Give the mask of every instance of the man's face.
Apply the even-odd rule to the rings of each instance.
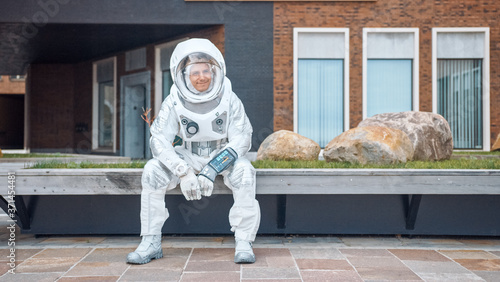
[[[196,63],[191,66],[190,71],[189,77],[192,85],[193,85],[196,90],[201,92],[205,91],[209,88],[212,78],[212,73],[208,64],[206,63]]]

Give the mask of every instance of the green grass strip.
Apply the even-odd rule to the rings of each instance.
[[[69,155],[65,155],[60,153],[47,154],[49,153],[38,153],[20,154],[16,154],[4,153],[3,156],[3,158],[53,158],[66,157],[70,157]]]
[[[500,150],[498,151],[490,151],[492,152],[486,151],[455,151],[454,150],[453,155],[472,155],[470,156],[479,155],[491,155],[500,156]]]
[[[426,161],[412,161],[404,163],[381,165],[371,164],[360,164],[344,162],[309,161],[258,161],[252,162],[255,168],[294,169],[308,168],[323,169],[369,169],[373,168],[388,169],[500,169],[500,159],[464,159],[437,161],[432,162]]]
[[[359,164],[344,162],[308,161],[254,161],[252,163],[255,168],[270,169],[302,169],[306,168],[323,169],[369,169],[373,168],[390,169],[500,169],[500,158],[486,159],[469,159],[463,158],[461,159],[448,160],[431,162],[417,161],[413,161],[405,163],[383,165],[365,164]],[[28,168],[39,169],[66,168],[80,169],[81,168],[143,168],[147,161],[136,161],[121,163],[103,163],[83,162],[79,163],[73,162],[65,162],[57,160],[48,160],[46,161],[40,161]]]
[[[143,168],[147,161],[137,161],[118,163],[96,163],[87,161],[81,162],[65,162],[57,160],[49,160],[45,161],[39,161],[27,168],[36,169],[75,169],[96,168],[100,169],[107,168],[123,168],[121,169],[130,168]]]

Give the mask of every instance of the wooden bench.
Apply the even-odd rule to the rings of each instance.
[[[405,216],[407,230],[413,230],[423,195],[500,195],[500,170],[435,170],[413,169],[257,169],[257,194],[264,195],[280,195],[277,205],[281,207],[278,211],[277,227],[284,226],[286,219],[286,195],[407,195],[408,207]],[[17,209],[16,218],[23,229],[30,229],[30,221],[29,212],[23,201],[23,196],[28,195],[139,195],[141,191],[141,181],[142,169],[28,169],[16,171],[15,204]],[[214,194],[228,194],[232,193],[223,185],[222,178],[217,177]],[[6,195],[7,188],[5,183],[1,183],[2,207],[5,211],[7,206]],[[168,195],[181,195],[180,189],[174,189],[167,192]]]

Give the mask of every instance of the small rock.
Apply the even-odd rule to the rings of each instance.
[[[372,126],[382,126],[401,130],[406,133],[412,142],[414,147],[414,160],[420,160],[424,161],[431,160],[443,160],[450,159],[453,152],[453,142],[452,135],[449,124],[441,115],[428,112],[406,111],[408,112],[387,113],[379,114],[364,120],[357,127]]]
[[[497,136],[496,140],[493,145],[491,149],[491,151],[493,151],[500,150],[500,132]]]
[[[366,126],[351,129],[336,137],[328,143],[323,152],[324,157],[327,162],[346,162],[366,164],[379,164],[404,163],[413,158],[413,147],[412,143],[406,134],[400,130],[385,127],[375,126]]]
[[[318,160],[318,156],[321,150],[320,146],[314,141],[310,139],[293,132],[285,130],[281,130],[271,134],[263,141],[258,150],[257,155],[257,160]]]

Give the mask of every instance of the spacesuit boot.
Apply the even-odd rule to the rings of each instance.
[[[250,242],[241,240],[236,240],[235,255],[234,262],[237,263],[254,263],[256,259],[252,249],[252,245]]]
[[[142,264],[149,263],[153,259],[158,259],[163,257],[161,242],[161,235],[147,235],[142,237],[142,241],[138,247],[135,251],[128,254],[127,259],[127,263],[136,264]]]

